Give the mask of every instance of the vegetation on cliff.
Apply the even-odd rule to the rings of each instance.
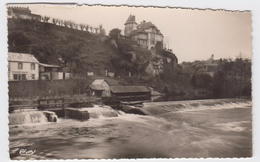
[[[51,23],[18,19],[8,19],[8,43],[10,52],[31,53],[42,63],[66,66],[70,68],[72,72],[81,78],[87,79],[88,84],[93,78],[87,78],[87,72],[93,72],[96,76],[105,76],[105,70],[116,73],[114,78],[109,78],[112,82],[116,81],[120,85],[143,85],[151,87],[158,91],[163,92],[166,88],[169,93],[177,91],[181,92],[200,89],[204,89],[211,92],[213,97],[231,97],[244,95],[251,96],[251,61],[238,56],[234,61],[224,59],[217,67],[214,77],[204,74],[184,73],[178,63],[177,57],[169,50],[159,48],[161,45],[156,46],[156,54],[152,54],[149,50],[139,48],[138,44],[133,40],[125,39],[120,35],[121,31],[116,28],[110,31],[109,36],[104,36],[104,32],[100,34],[96,33],[92,33],[87,30],[83,30],[91,27],[82,24],[75,28],[71,25],[60,26],[58,22]],[[147,74],[145,70],[150,61],[158,58],[162,58],[164,67],[163,72],[155,77]],[[80,94],[85,92],[83,88],[80,90],[81,87],[86,87],[86,82],[73,82],[70,94],[75,93]],[[166,58],[172,59],[171,64]],[[98,28],[103,29],[102,25]]]

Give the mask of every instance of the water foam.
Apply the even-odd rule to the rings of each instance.
[[[48,119],[47,118],[44,114],[43,112],[39,111],[34,111],[30,112],[28,111],[26,112],[18,112],[10,114],[9,115],[9,123],[10,125],[23,124],[42,123],[48,123]]]
[[[179,109],[178,112],[184,112],[193,111],[210,110],[230,109],[239,108],[251,108],[252,106],[252,102],[232,102],[228,103],[222,102],[224,103],[219,103],[211,105],[206,105],[199,103],[198,102],[198,106],[193,106],[190,104],[189,103],[185,104],[185,107]]]

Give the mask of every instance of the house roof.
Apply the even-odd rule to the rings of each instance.
[[[139,24],[137,28],[140,29],[145,30],[143,29],[147,29],[151,27],[153,28],[157,28],[156,27],[153,23],[149,21],[150,22],[143,22],[140,24]]]
[[[114,93],[128,93],[143,92],[150,92],[150,89],[148,87],[144,86],[110,86],[110,90]]]
[[[8,61],[21,62],[28,62],[35,63],[39,63],[39,61],[31,54],[20,53],[8,52]]]
[[[30,14],[31,16],[38,17],[39,17],[40,19],[41,15],[34,14]]]
[[[89,85],[91,89],[96,90],[104,90],[104,88],[100,85]]]
[[[125,25],[130,23],[134,23],[137,24],[135,20],[135,16],[130,14],[125,24]]]
[[[62,66],[54,65],[47,64],[39,63],[40,66],[47,67],[57,67],[57,68]]]
[[[101,85],[105,80],[106,79],[95,79],[91,85]]]
[[[130,35],[134,35],[138,33],[148,33],[144,30],[149,28],[151,27],[152,28],[156,28],[156,29],[160,35],[161,33],[160,32],[155,25],[151,22],[143,22],[137,26],[137,30],[133,30],[130,34]]]
[[[136,29],[138,30],[133,30],[130,34],[130,35],[134,35],[138,33],[147,33],[147,32],[141,29]]]

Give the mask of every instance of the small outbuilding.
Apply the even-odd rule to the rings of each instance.
[[[151,91],[148,87],[144,86],[110,86],[110,90],[112,98],[113,97],[117,97],[119,100],[124,101],[136,101],[151,100]]]
[[[94,80],[92,84],[88,86],[88,90],[89,90],[91,95],[98,97],[101,97],[103,92],[105,91],[109,91],[109,86],[108,82],[104,79],[97,79],[95,80]]]

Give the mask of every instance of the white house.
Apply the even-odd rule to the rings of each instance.
[[[130,15],[127,20],[125,24],[125,30],[124,32],[125,36],[129,36],[130,37],[137,42],[138,46],[139,44],[141,48],[145,48],[149,50],[153,53],[157,52],[155,50],[155,48],[156,44],[161,45],[161,49],[162,48],[163,42],[163,35],[160,31],[152,22],[148,22],[144,21],[139,24],[136,23],[134,15]]]
[[[31,80],[38,80],[39,76],[39,63],[37,59],[31,54],[19,53],[8,52],[8,75],[9,81]]]

